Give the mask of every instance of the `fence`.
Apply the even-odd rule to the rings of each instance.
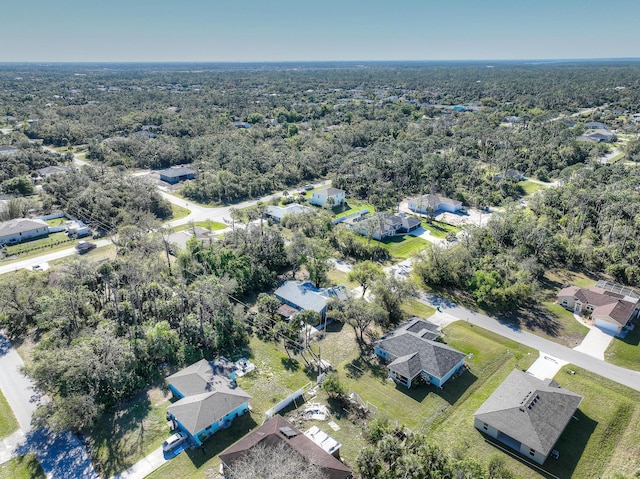
[[[309,382],[304,386],[293,393],[281,401],[270,409],[265,413],[265,421],[271,418],[280,411],[287,407],[290,403],[303,396],[306,390],[311,389],[313,383]]]

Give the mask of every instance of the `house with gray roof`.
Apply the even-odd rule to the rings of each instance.
[[[347,227],[358,234],[372,238],[379,241],[397,235],[408,233],[416,229],[421,226],[421,220],[413,216],[409,216],[403,213],[394,214],[386,213],[377,213],[369,216],[369,210],[365,210],[358,215],[352,216],[343,222]]]
[[[0,155],[3,155],[10,156],[14,155],[18,152],[18,148],[12,145],[0,145]]]
[[[562,388],[551,379],[542,380],[519,370],[514,370],[474,414],[474,426],[480,431],[490,436],[539,464],[543,464],[578,408],[583,398],[577,394]]]
[[[306,310],[312,310],[318,312],[323,320],[326,314],[328,301],[333,298],[343,300],[347,298],[347,289],[343,286],[339,286],[328,288],[316,288],[311,282],[291,281],[285,281],[280,287],[275,290],[274,295],[283,303],[299,311]]]
[[[414,317],[404,323],[374,343],[374,351],[379,357],[388,362],[389,375],[391,379],[410,388],[418,379],[441,388],[449,378],[464,368],[465,354],[447,345],[437,341],[441,335],[437,326],[423,319]]]
[[[195,178],[195,170],[184,166],[177,167],[173,167],[169,168],[159,171],[160,179],[170,184],[175,184],[181,181],[187,180]]]
[[[5,244],[16,244],[31,239],[49,235],[49,229],[48,225],[45,221],[38,219],[19,218],[0,223],[0,245]]]
[[[248,411],[248,401],[252,398],[235,383],[234,369],[229,367],[227,361],[214,361],[210,362],[203,359],[166,378],[170,390],[177,401],[167,408],[167,416],[172,422],[174,426],[184,432],[196,445],[200,445],[210,436],[219,430],[229,427],[234,419]]]
[[[269,217],[278,222],[281,221],[284,216],[289,215],[301,214],[310,212],[313,208],[295,203],[292,203],[284,206],[268,205],[264,214]]]

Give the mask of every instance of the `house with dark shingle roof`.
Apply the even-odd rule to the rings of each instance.
[[[558,303],[566,309],[582,315],[589,315],[593,318],[595,326],[611,334],[618,335],[638,314],[639,302],[637,297],[628,296],[594,286],[588,289],[570,285],[557,293]]]
[[[374,239],[380,241],[386,238],[411,232],[421,226],[421,220],[413,216],[409,216],[403,213],[394,214],[386,213],[377,213],[370,216],[368,210],[364,210],[362,214],[351,217],[343,222],[347,227],[358,234],[365,236],[370,236]]]
[[[260,445],[270,448],[274,448],[282,444],[289,448],[292,454],[299,454],[306,462],[318,467],[327,479],[347,479],[352,477],[352,470],[331,454],[327,452],[280,415],[276,415],[268,421],[219,454],[226,476],[224,477],[233,477],[234,463],[250,452],[252,448]]]
[[[181,181],[187,180],[195,178],[195,170],[184,166],[180,166],[178,167],[174,167],[168,168],[164,170],[159,171],[160,179],[170,184],[175,184]]]
[[[448,379],[463,368],[466,354],[435,340],[441,336],[437,326],[425,320],[413,317],[374,343],[374,352],[381,358],[388,361],[389,376],[395,381],[409,388],[419,379],[423,380],[438,387],[442,387]]]
[[[184,432],[196,445],[200,445],[210,436],[220,429],[228,428],[234,419],[248,411],[248,402],[252,397],[236,385],[232,367],[228,369],[226,361],[215,361],[209,362],[203,359],[166,378],[169,387],[177,401],[167,408],[167,416],[173,422],[174,426]]]
[[[541,380],[519,370],[514,370],[474,414],[474,426],[479,430],[515,450],[527,458],[541,465],[545,461],[576,411],[582,400],[582,396],[562,388],[551,379]]]

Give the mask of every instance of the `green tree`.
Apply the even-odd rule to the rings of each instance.
[[[364,261],[356,264],[348,274],[347,277],[348,281],[353,281],[358,283],[362,289],[362,296],[364,297],[368,288],[377,280],[384,276],[384,272],[380,266],[370,261]]]

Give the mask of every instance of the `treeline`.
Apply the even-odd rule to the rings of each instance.
[[[512,310],[532,299],[546,271],[553,268],[585,268],[591,272],[609,275],[622,284],[640,286],[640,194],[637,189],[640,173],[637,168],[615,164],[590,168],[574,168],[564,172],[562,186],[539,191],[529,202],[526,209],[511,204],[502,212],[496,212],[489,221],[486,228],[472,228],[465,232],[459,244],[449,249],[434,246],[422,253],[415,265],[415,271],[425,284],[434,287],[448,287],[468,292],[483,306],[503,311]]]

